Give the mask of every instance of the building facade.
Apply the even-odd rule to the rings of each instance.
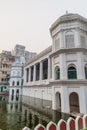
[[[52,46],[51,46],[45,50],[35,57],[32,61],[27,64],[26,65],[24,69],[24,78],[23,95],[32,97],[44,100],[49,100],[52,104],[52,109],[57,109],[62,111],[63,112],[68,113],[72,112],[83,113],[87,113],[87,19],[77,14],[65,14],[57,19],[52,25],[50,29],[50,31],[52,39]]]
[[[10,74],[11,68],[11,66],[15,59],[14,55],[13,57],[10,51],[2,51],[0,54],[0,92],[1,92],[7,89],[6,87],[9,83]]]

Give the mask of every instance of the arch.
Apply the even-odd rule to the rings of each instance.
[[[79,97],[77,93],[76,92],[72,92],[69,96],[69,100],[70,108],[70,112],[78,112],[79,113],[80,112],[79,107]]]
[[[55,78],[56,80],[60,79],[60,70],[59,66],[56,66],[55,69]]]
[[[16,92],[16,101],[18,101],[19,97],[19,89],[17,89]]]
[[[15,81],[12,81],[12,86],[16,85],[15,84]]]
[[[17,86],[19,86],[19,81],[17,81]]]
[[[67,123],[62,119],[58,122],[57,126],[58,130],[67,130]]]
[[[56,108],[59,110],[57,111],[61,111],[61,96],[60,92],[57,92],[56,95]]]
[[[50,121],[47,125],[46,129],[49,130],[57,130],[56,125],[54,122]]]
[[[85,74],[85,79],[87,79],[87,63],[84,68]]]
[[[12,93],[11,98],[12,102],[14,99],[14,89],[12,89]]]
[[[74,64],[70,65],[68,67],[67,74],[68,72],[67,76],[68,74],[68,79],[77,79],[77,72],[76,68]]]

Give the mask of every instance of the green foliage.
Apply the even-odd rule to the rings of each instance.
[[[82,130],[87,130],[87,128],[86,128]]]

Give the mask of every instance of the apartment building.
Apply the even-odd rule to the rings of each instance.
[[[11,69],[11,66],[15,59],[15,58],[11,53],[10,51],[2,51],[0,54],[0,90],[1,88],[0,92],[1,91],[5,90],[3,89],[6,88],[6,85],[10,84],[8,83]]]
[[[25,62],[29,62],[36,54],[35,52],[30,52],[26,50],[25,51],[25,46],[17,44],[16,44],[13,51],[13,55],[15,56],[15,59],[17,59],[21,61],[21,57],[24,57],[25,58]]]

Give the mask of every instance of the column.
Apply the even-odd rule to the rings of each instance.
[[[55,78],[54,71],[55,68],[54,67],[54,57],[52,57],[52,80],[56,79]]]
[[[74,43],[75,41],[75,47],[81,47],[80,43],[81,44],[80,42],[79,31],[77,28],[74,33],[75,34],[75,38]]]
[[[50,64],[50,58],[48,58],[48,80],[50,80],[50,69],[51,71]]]
[[[52,109],[54,110],[58,109],[56,107],[56,99],[55,88],[56,87],[52,86]]]
[[[87,111],[87,106],[86,103],[87,105],[87,101],[86,94],[87,96],[86,90],[87,92],[86,88],[87,90],[86,86],[80,86],[80,92],[79,97],[79,101],[80,113],[85,113],[86,115]]]
[[[27,79],[26,73],[27,75],[26,67],[24,70],[24,77],[23,75],[24,79],[24,85],[26,82],[26,77]]]
[[[29,69],[29,82],[31,82],[31,66]]]
[[[67,113],[69,113],[70,112],[69,99],[68,89],[67,86],[61,86],[61,111]]]
[[[67,79],[67,69],[66,60],[66,56],[63,52],[63,54],[60,54],[60,79],[64,80]]]
[[[38,79],[42,80],[43,70],[43,62],[41,60],[40,65],[40,78]]]
[[[30,67],[29,70],[29,80],[28,80],[30,83]]]
[[[33,80],[34,82],[36,79],[36,65],[34,65],[34,69]]]
[[[65,48],[64,41],[65,37],[64,32],[61,31],[59,34],[60,40],[60,47],[61,49]]]
[[[77,78],[80,79],[85,79],[85,74],[83,61],[84,57],[83,59],[83,53],[82,52],[78,52],[77,55]]]

